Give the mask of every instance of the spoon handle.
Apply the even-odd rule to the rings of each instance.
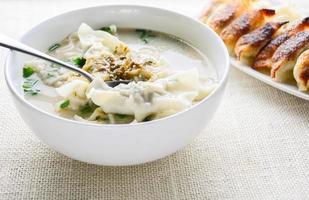
[[[76,72],[82,75],[86,78],[91,82],[93,80],[93,76],[79,68],[62,61],[46,54],[35,49],[9,37],[4,35],[0,34],[0,46],[7,48],[37,57],[51,62],[59,65]]]

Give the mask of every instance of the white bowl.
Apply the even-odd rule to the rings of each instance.
[[[158,8],[127,5],[116,5],[114,6],[102,6],[86,8],[65,13],[46,20],[31,29],[21,37],[20,41],[36,48],[44,51],[52,44],[59,41],[78,28],[83,21],[96,29],[107,24],[115,24],[119,27],[149,29],[174,35],[188,42],[204,53],[215,67],[219,80],[219,87],[210,95],[199,103],[184,111],[162,119],[137,124],[117,125],[94,125],[62,118],[46,112],[35,107],[25,100],[22,89],[22,65],[31,57],[13,52],[8,55],[5,68],[5,77],[17,108],[21,116],[37,136],[44,142],[57,151],[74,159],[90,163],[102,165],[128,165],[144,163],[164,157],[175,152],[191,142],[212,118],[220,102],[226,84],[229,67],[229,59],[227,51],[221,39],[211,30],[196,20],[174,12]]]

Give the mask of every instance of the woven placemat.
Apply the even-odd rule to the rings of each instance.
[[[248,76],[232,68],[229,78],[228,86],[222,103],[213,120],[194,142],[182,150],[166,158],[143,165],[127,167],[103,167],[79,162],[66,157],[54,151],[39,141],[24,123],[16,111],[2,75],[0,81],[0,199],[133,199],[165,199],[169,200],[194,199],[309,199],[309,102],[300,99],[275,89]],[[17,0],[0,0],[0,31],[17,38],[22,32],[42,19],[56,13],[82,6],[98,4],[99,0],[44,1],[34,0],[27,1]],[[183,12],[197,10],[202,1],[191,2],[171,0],[167,1],[151,1],[156,5],[177,9]],[[4,51],[0,50],[0,71],[3,73]]]

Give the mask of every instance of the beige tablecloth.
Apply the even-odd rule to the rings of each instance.
[[[222,103],[213,120],[193,143],[184,149],[168,157],[155,162],[138,166],[124,167],[103,167],[82,163],[63,156],[49,148],[38,140],[24,123],[17,112],[10,97],[2,74],[0,80],[0,199],[143,199],[166,199],[170,200],[189,199],[309,199],[309,102],[300,99],[275,89],[250,77],[232,68],[229,78],[228,86]],[[74,8],[102,3],[112,3],[112,1],[84,0],[68,1],[52,0],[0,0],[0,31],[13,37],[18,37],[24,31],[44,18]],[[202,0],[185,1],[167,0],[138,1],[133,2],[155,5],[177,10],[191,15],[199,10]],[[3,71],[4,50],[0,50],[1,72]]]

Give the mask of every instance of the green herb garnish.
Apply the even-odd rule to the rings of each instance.
[[[94,111],[97,107],[95,104],[91,103],[87,102],[89,103],[87,103],[83,106],[81,106],[79,110],[80,114],[84,116],[85,115],[93,113]]]
[[[115,35],[117,30],[117,27],[115,25],[112,25],[108,26],[100,28],[100,30],[107,32],[113,35]]]
[[[72,62],[77,66],[80,68],[82,68],[85,64],[86,63],[86,59],[82,57],[77,57],[72,60]]]
[[[60,47],[60,44],[58,43],[55,44],[49,47],[48,51],[51,52],[55,50]]]
[[[68,107],[70,104],[70,100],[66,100],[64,101],[60,104],[60,108],[64,109]]]
[[[23,69],[23,77],[26,78],[30,77],[35,71],[32,67],[28,66],[25,66]]]
[[[156,36],[152,31],[143,29],[136,29],[136,32],[140,34],[139,36],[142,41],[144,41],[145,45],[146,44],[150,41],[147,40],[151,37],[156,37]]]
[[[30,79],[26,79],[23,84],[22,86],[25,93],[25,94],[32,95],[33,95],[33,96],[38,94],[40,91],[39,89],[35,89],[34,86],[37,84],[38,80]]]
[[[141,121],[143,122],[147,122],[152,120],[153,116],[151,115],[148,116]]]
[[[134,120],[134,116],[130,115],[122,114],[112,114],[112,116],[114,119],[115,123],[129,123],[133,121]]]
[[[110,27],[103,27],[99,29],[106,32],[107,32],[113,35],[114,35],[114,34],[111,29]]]
[[[131,115],[119,114],[114,114],[114,117],[121,119],[124,119],[130,116]]]

